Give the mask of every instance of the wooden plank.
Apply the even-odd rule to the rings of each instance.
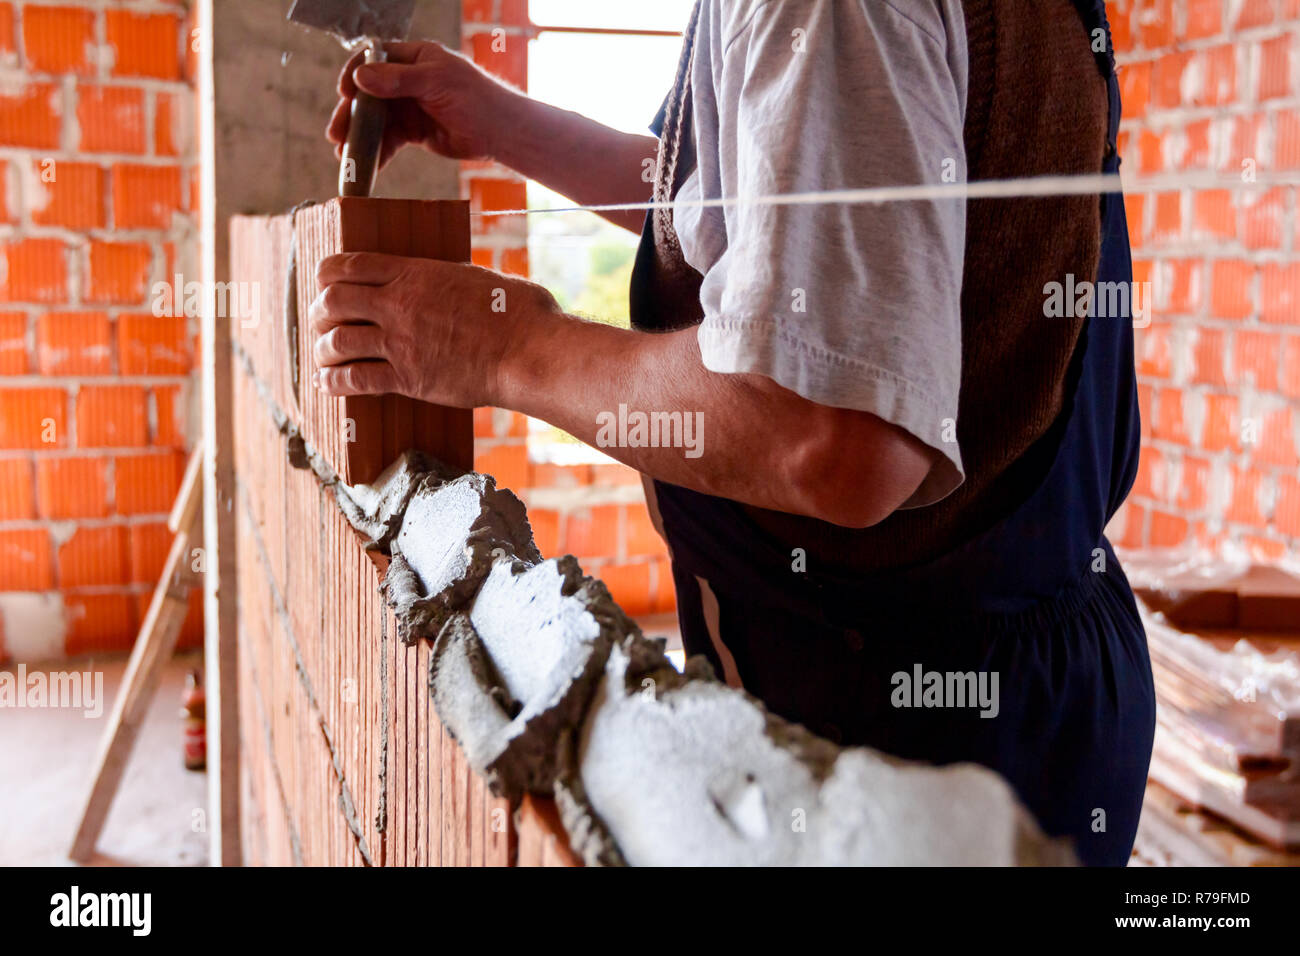
[[[181,510],[191,515],[191,525],[175,537],[131,655],[96,760],[92,782],[69,854],[72,860],[85,863],[90,859],[124,773],[138,733],[158,686],[163,667],[172,655],[189,609],[189,591],[200,583],[191,563],[191,549],[202,542],[196,510],[189,501],[178,500]],[[198,499],[201,494],[199,483],[190,481],[183,490],[183,497]]]

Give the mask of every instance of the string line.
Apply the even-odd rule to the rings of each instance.
[[[472,212],[479,217],[526,216],[550,213],[648,211],[663,208],[717,208],[733,206],[791,206],[833,204],[876,204],[892,202],[950,199],[1019,198],[1104,194],[1118,192],[1141,194],[1184,188],[1217,189],[1257,189],[1300,185],[1300,176],[1258,176],[1250,181],[1214,174],[1185,174],[1134,179],[1126,183],[1119,173],[1105,173],[988,180],[966,183],[941,183],[696,199],[681,199],[674,201],[568,206]]]

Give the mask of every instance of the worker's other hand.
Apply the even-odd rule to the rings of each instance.
[[[443,406],[470,408],[496,404],[500,371],[526,324],[561,312],[548,290],[531,282],[470,265],[371,253],[350,253],[325,258],[316,270],[320,292],[308,313],[315,335],[316,386],[332,396],[395,393]]]
[[[433,41],[385,43],[388,63],[364,64],[364,50],[352,56],[340,76],[339,100],[326,133],[340,157],[349,129],[352,101],[358,88],[389,103],[389,113],[380,160],[382,167],[406,145],[419,145],[451,159],[491,159],[493,130],[500,122],[504,104],[513,93],[466,58]]]

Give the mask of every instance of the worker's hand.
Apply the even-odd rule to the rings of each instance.
[[[497,404],[499,371],[527,325],[561,312],[552,295],[540,285],[470,265],[370,253],[335,254],[320,263],[317,274],[320,291],[308,314],[315,334],[316,386],[332,396],[394,393],[445,406],[467,408]]]
[[[340,99],[326,133],[340,157],[348,133],[352,102],[358,87],[373,96],[389,101],[389,113],[380,160],[382,167],[406,145],[419,145],[451,159],[491,159],[493,131],[501,124],[504,104],[515,94],[467,59],[435,42],[386,42],[389,63],[364,64],[364,50],[354,55],[345,66],[339,81]]]

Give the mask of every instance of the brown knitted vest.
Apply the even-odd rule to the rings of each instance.
[[[859,572],[921,563],[991,527],[1023,501],[1050,468],[1058,439],[1053,430],[1072,391],[1071,363],[1084,320],[1044,317],[1045,283],[1094,280],[1100,251],[1100,206],[1096,196],[969,200],[962,298],[962,378],[956,431],[967,479],[951,496],[930,507],[897,512],[879,525],[865,530],[847,529],[816,520],[754,508],[746,509],[756,523],[783,541],[807,549],[828,565]],[[1104,158],[1108,116],[1107,91],[1080,17],[1070,0],[963,0],[969,48],[968,106],[964,131],[968,181],[1101,172]],[[652,214],[656,253],[648,264],[656,289],[652,320],[661,330],[698,324],[703,318],[698,298],[702,277],[684,261],[668,208]],[[667,102],[655,189],[656,202],[671,199],[694,167],[690,79],[698,6],[688,31],[674,88]],[[894,184],[844,183],[844,188]]]

